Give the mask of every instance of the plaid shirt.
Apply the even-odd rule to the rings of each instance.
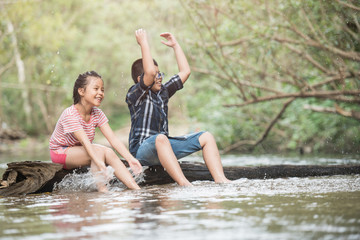
[[[175,75],[167,82],[161,86],[161,90],[156,93],[150,90],[152,86],[146,86],[143,81],[143,77],[141,77],[140,82],[132,86],[127,93],[126,100],[131,116],[131,128],[129,136],[129,151],[135,156],[138,149],[145,139],[153,135],[161,133],[168,136],[168,99],[175,94],[175,92],[183,88],[183,85],[179,76]]]

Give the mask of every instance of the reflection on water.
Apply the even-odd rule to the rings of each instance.
[[[128,190],[120,185],[112,187],[109,194],[97,193],[88,188],[82,188],[82,181],[87,181],[86,177],[74,176],[72,188],[60,184],[58,190],[50,194],[43,194],[14,197],[0,198],[0,239],[125,239],[233,239],[360,239],[360,175],[342,176],[255,180],[239,179],[230,184],[217,184],[207,181],[194,181],[194,187],[180,187],[174,184],[158,186],[149,186],[137,191]],[[241,157],[225,157],[225,162],[247,161]],[[279,157],[271,160],[281,165],[290,159],[286,158],[280,163]],[[258,161],[267,162],[270,157]]]

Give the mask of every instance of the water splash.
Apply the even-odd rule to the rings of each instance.
[[[189,199],[209,201],[224,201],[225,198],[238,198],[239,200],[258,195],[265,195],[269,196],[282,195],[291,195],[308,194],[313,195],[314,193],[319,194],[323,194],[345,192],[356,192],[360,191],[360,175],[356,175],[342,176],[337,176],[312,177],[306,178],[290,178],[268,179],[238,179],[229,184],[218,184],[208,181],[198,181],[192,182],[195,187],[179,187],[171,188],[172,190],[166,195],[170,198],[180,200],[184,199],[189,200]]]
[[[120,180],[119,181],[116,177],[111,180],[109,185],[108,186],[109,191],[116,192],[121,191],[127,188],[126,187]],[[135,175],[130,168],[128,169],[132,175],[135,181],[138,185],[145,181],[145,176],[146,176],[144,172],[148,167],[143,167],[143,171],[140,173],[141,174]]]
[[[144,168],[143,166],[143,170],[140,174],[136,175],[130,170],[130,171],[134,178],[137,184],[142,184],[140,183],[145,182],[145,178],[146,174],[144,173],[147,168],[148,170],[148,168],[146,165]]]
[[[79,173],[74,170],[71,174],[67,174],[62,180],[61,182],[54,184],[54,191],[58,191],[63,193],[66,192],[92,192],[97,191],[96,183],[102,183],[106,185],[109,191],[122,191],[127,188],[121,181],[116,178],[114,174],[114,170],[111,166],[107,166],[106,170],[106,174],[99,172],[95,175],[89,171],[85,173]],[[144,171],[139,175],[135,176],[129,168],[129,170],[135,180],[137,184],[139,184],[145,181],[145,176]]]
[[[95,175],[89,171],[85,173],[79,173],[75,170],[70,174],[68,174],[63,178],[61,182],[55,184],[54,187],[54,191],[67,192],[76,192],[80,191],[85,192],[90,192],[97,191],[96,183],[103,183],[107,186],[109,181],[105,178],[103,173],[99,172]],[[106,174],[108,177],[110,179],[114,177],[114,170],[112,167],[108,166],[106,169]]]

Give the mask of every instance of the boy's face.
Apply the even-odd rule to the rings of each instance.
[[[160,74],[158,66],[155,66],[157,73],[154,80],[154,84],[151,89],[153,92],[157,92],[160,91],[162,83],[162,81],[163,79],[161,74]]]

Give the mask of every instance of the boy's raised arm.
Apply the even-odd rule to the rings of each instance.
[[[183,84],[185,83],[185,82],[188,78],[190,76],[191,70],[186,57],[181,47],[174,36],[170,33],[168,32],[164,32],[166,33],[162,33],[159,35],[167,40],[168,41],[162,40],[161,42],[165,45],[173,48],[174,50],[178,66],[179,72],[178,74]]]
[[[141,48],[142,58],[144,73],[144,81],[145,85],[149,86],[153,84],[155,77],[156,73],[156,69],[154,63],[153,64],[153,59],[151,55],[150,48],[147,40],[146,31],[143,29],[139,29],[135,31],[135,33],[136,39]]]

